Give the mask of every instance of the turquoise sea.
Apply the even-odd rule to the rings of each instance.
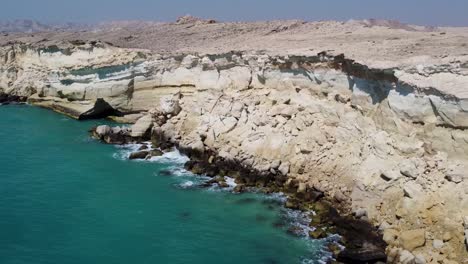
[[[94,125],[108,122],[103,120],[85,121],[76,121],[48,110],[25,105],[0,106],[0,264],[63,264],[114,263],[118,264],[175,263],[253,263],[316,263],[326,255],[322,250],[324,243],[290,235],[286,230],[294,223],[305,221],[299,213],[282,208],[280,195],[267,196],[253,193],[240,195],[216,188],[197,188],[198,184],[206,179],[186,173],[182,168],[185,158],[174,152],[150,161],[130,161],[125,158],[129,151],[136,146],[120,147],[102,144],[90,138],[87,131]]]

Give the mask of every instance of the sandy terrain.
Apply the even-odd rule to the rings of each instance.
[[[466,60],[468,55],[468,28],[428,28],[399,24],[383,23],[364,21],[336,22],[332,21],[318,22],[288,21],[273,21],[269,22],[243,23],[215,23],[211,24],[199,23],[180,24],[174,23],[128,22],[117,22],[105,24],[94,30],[77,32],[68,31],[25,34],[26,33],[4,34],[0,39],[0,46],[14,40],[29,43],[38,43],[49,44],[66,40],[89,40],[94,39],[109,42],[119,47],[149,49],[158,53],[168,54],[194,52],[205,53],[225,53],[233,50],[240,51],[264,51],[277,54],[304,54],[313,55],[323,51],[336,54],[344,53],[348,57],[367,65],[385,66],[390,67],[405,64],[413,64],[420,61],[438,63],[452,59]]]

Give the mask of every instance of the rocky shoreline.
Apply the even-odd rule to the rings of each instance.
[[[151,141],[150,147],[144,144],[137,151],[130,154],[128,159],[149,159],[156,156],[160,156],[165,152],[170,152],[173,148],[177,148],[181,154],[188,156],[190,160],[184,164],[184,168],[192,173],[213,178],[206,183],[205,187],[210,187],[214,184],[221,186],[227,186],[225,176],[232,178],[237,182],[233,192],[238,193],[247,192],[251,187],[264,193],[284,193],[288,197],[284,207],[314,214],[309,226],[316,229],[308,233],[311,239],[321,239],[337,234],[341,236],[340,243],[345,246],[339,249],[334,242],[328,245],[336,260],[345,263],[370,263],[385,262],[387,258],[385,251],[387,245],[382,238],[383,234],[377,228],[368,222],[365,212],[356,212],[350,215],[342,216],[336,208],[343,206],[335,200],[324,199],[324,193],[316,189],[301,190],[297,181],[288,181],[282,173],[261,172],[232,161],[225,160],[212,151],[201,152],[192,148],[183,147],[169,140],[161,133],[148,127],[146,132],[141,136],[132,136],[132,129],[118,126],[114,127],[103,125],[90,130],[91,136],[107,144],[123,145],[128,144],[140,144]],[[289,231],[294,235],[294,230]],[[141,130],[136,134],[141,134]]]
[[[90,31],[80,34],[12,35],[0,40],[0,91],[9,97],[18,96],[34,105],[52,109],[78,119],[110,117],[115,121],[132,124],[132,128],[108,128],[95,131],[100,139],[114,144],[151,139],[162,149],[176,146],[192,158],[186,167],[195,172],[212,175],[232,175],[243,186],[258,186],[265,190],[290,192],[289,208],[312,207],[314,200],[327,201],[343,216],[353,216],[370,225],[386,243],[387,263],[467,263],[468,215],[468,129],[468,47],[462,44],[468,37],[468,30],[447,28],[430,31],[396,29],[357,23],[291,23],[282,21],[271,23],[167,24],[151,27],[147,34],[156,34],[148,49],[143,49],[138,36],[126,39],[112,32],[100,38]],[[143,149],[135,158],[156,154]]]

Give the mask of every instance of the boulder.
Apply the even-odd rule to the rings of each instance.
[[[457,184],[463,181],[463,175],[459,174],[447,174],[445,178],[449,181],[452,182],[457,183]]]
[[[310,237],[314,239],[321,239],[327,237],[327,234],[322,228],[318,228],[313,231],[309,231],[309,237]]]
[[[278,171],[283,175],[287,175],[289,172],[290,165],[289,162],[284,162],[278,167]]]
[[[463,181],[465,177],[465,173],[462,171],[458,169],[456,170],[451,170],[447,172],[445,177],[448,181],[452,182],[457,183],[457,184],[462,182]]]
[[[404,160],[400,165],[400,173],[405,176],[410,178],[415,179],[418,177],[418,170],[415,163],[411,160]]]
[[[398,231],[394,229],[388,228],[389,229],[385,229],[383,235],[383,240],[389,245],[395,245],[397,244],[397,240],[399,235],[399,232]]]
[[[365,209],[361,208],[358,209],[353,212],[353,213],[356,218],[361,218],[367,216],[367,211]]]
[[[400,237],[400,242],[404,249],[411,251],[419,247],[424,246],[426,241],[425,236],[425,230],[423,229],[416,229],[414,230],[409,230],[401,232]]]
[[[342,203],[340,202],[344,202],[348,199],[347,198],[341,191],[337,191],[337,193],[336,191],[333,197],[337,202]]]
[[[406,264],[413,264],[415,259],[415,256],[410,252],[406,250],[404,250],[400,252],[399,257],[399,262],[397,263]]]
[[[159,110],[165,115],[170,115],[174,116],[178,114],[181,110],[181,108],[179,104],[180,94],[178,93],[179,94],[169,96],[165,96],[160,99],[160,108]]]
[[[101,125],[97,127],[96,126],[95,132],[98,137],[101,138],[111,133],[112,132],[112,128],[110,126],[106,125]]]
[[[128,131],[126,128],[122,128],[116,129],[113,128],[111,132],[103,137],[103,139],[106,143],[111,144],[124,144],[129,143],[128,137],[129,135]]]
[[[387,221],[383,221],[379,226],[378,230],[382,232],[383,231],[392,227]]]
[[[199,137],[188,144],[187,147],[194,151],[195,151],[199,153],[204,153],[205,149],[205,147],[203,142]]]
[[[137,151],[139,152],[134,152],[130,154],[129,158],[130,160],[139,159],[144,159],[148,156],[150,152],[148,151]]]
[[[149,154],[152,156],[156,157],[158,156],[162,156],[164,154],[161,150],[157,149],[152,149],[154,150],[151,150]]]
[[[233,192],[237,193],[241,193],[245,191],[245,185],[241,184],[238,184],[234,187]]]
[[[444,242],[441,240],[436,239],[434,240],[433,241],[433,248],[437,249],[441,249],[444,245]]]
[[[445,232],[443,235],[443,241],[445,242],[450,241],[453,237],[451,233],[449,232]]]
[[[139,150],[144,150],[148,149],[148,146],[145,144],[141,145],[138,149]]]
[[[382,178],[387,181],[391,181],[399,179],[401,174],[399,172],[395,171],[385,171],[381,173],[381,178]]]
[[[414,264],[426,264],[426,260],[423,255],[417,254],[419,255],[415,255]]]
[[[409,182],[405,184],[403,188],[404,194],[405,196],[410,198],[413,199],[418,197],[421,196],[422,192],[422,189],[421,185],[418,184],[413,182]]]
[[[131,127],[131,137],[143,137],[148,134],[150,130],[153,126],[153,120],[151,115],[146,115],[142,117]]]
[[[300,182],[297,190],[297,193],[303,193],[305,192],[307,187],[305,183],[304,182]]]
[[[127,128],[115,127],[111,127],[107,125],[101,125],[97,127],[92,131],[93,138],[94,137],[103,141],[109,144],[123,144],[128,143],[128,132]]]

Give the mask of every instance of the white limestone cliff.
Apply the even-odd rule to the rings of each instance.
[[[422,256],[426,261],[448,259],[460,262],[467,257],[464,242],[463,216],[468,215],[468,170],[468,68],[466,63],[419,64],[394,68],[371,68],[341,56],[334,56],[323,53],[312,55],[270,55],[258,52],[236,52],[217,54],[158,55],[150,51],[118,48],[101,43],[81,45],[40,47],[23,44],[12,44],[0,48],[0,91],[28,97],[31,103],[50,108],[78,118],[106,113],[110,109],[123,115],[142,113],[146,121],[152,119],[145,114],[155,108],[164,109],[168,121],[161,126],[153,124],[171,140],[185,147],[212,150],[222,157],[261,171],[278,172],[301,183],[301,189],[314,188],[323,191],[350,211],[364,209],[371,221],[383,227],[389,253],[407,258]],[[423,229],[426,235],[423,245],[406,247],[406,231]],[[432,246],[435,240],[446,241],[445,246],[436,249]]]

